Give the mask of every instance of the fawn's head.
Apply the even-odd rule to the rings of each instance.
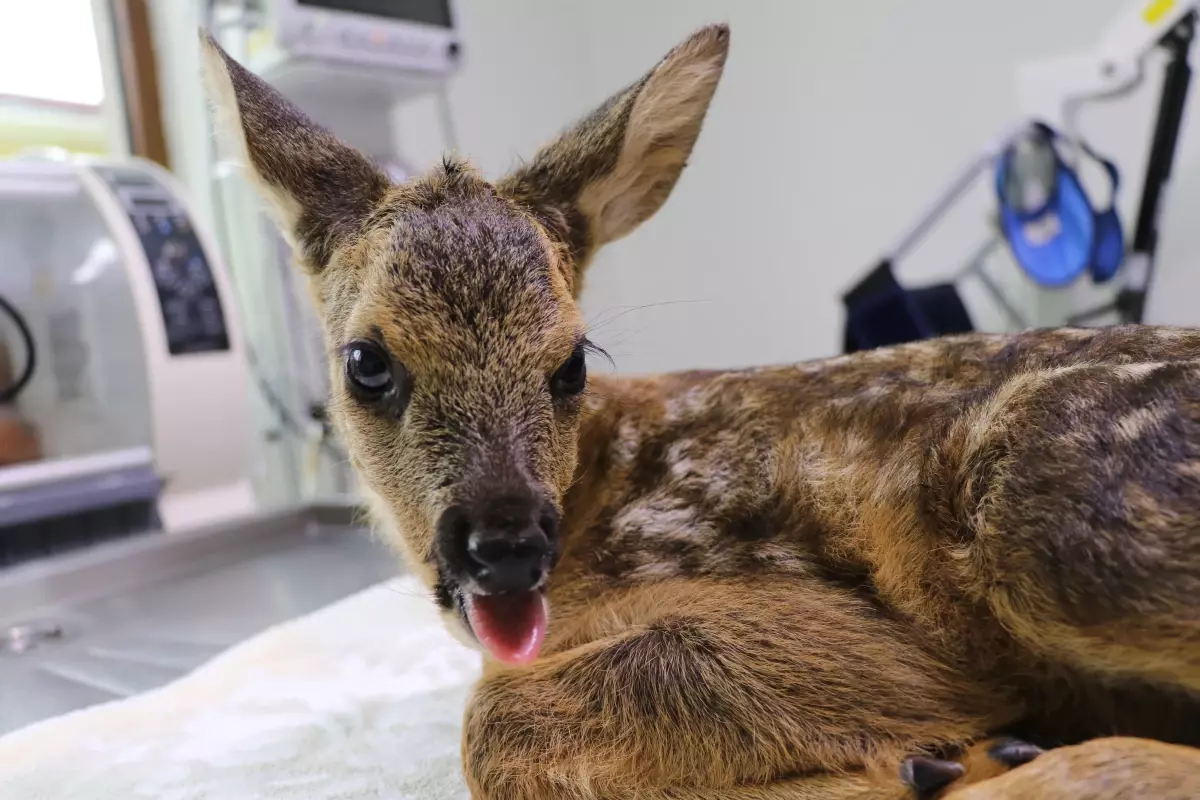
[[[394,533],[411,569],[427,581],[442,608],[466,622],[477,639],[502,661],[523,662],[535,657],[547,624],[542,589],[558,554],[558,513],[575,469],[589,345],[577,300],[584,270],[597,248],[630,232],[660,208],[684,168],[721,74],[728,47],[727,27],[705,27],[668,54],[653,70],[547,146],[530,163],[492,184],[461,161],[448,159],[425,175],[403,185],[393,184],[372,162],[322,129],[203,36],[208,91],[225,133],[276,217],[310,283],[331,355],[332,395],[329,407],[382,525]]]

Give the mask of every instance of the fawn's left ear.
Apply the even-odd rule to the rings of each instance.
[[[276,219],[303,266],[314,273],[324,268],[337,248],[360,231],[363,223],[387,192],[391,181],[366,157],[336,138],[292,105],[275,90],[228,56],[206,31],[200,31],[205,83],[219,131],[243,162],[260,194],[267,200]]]
[[[556,233],[570,248],[576,268],[575,292],[579,291],[581,273],[591,255],[603,244],[623,237],[656,212],[672,191],[689,157],[722,74],[729,47],[729,28],[723,24],[702,28],[671,51],[644,77],[612,98],[540,151],[531,162],[498,183],[499,191],[533,209],[551,232]]]

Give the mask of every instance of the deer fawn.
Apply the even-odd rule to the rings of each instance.
[[[453,631],[490,654],[465,718],[463,756],[468,786],[480,800],[891,798],[940,794],[961,798],[1200,797],[1200,681],[1200,331],[1145,327],[962,336],[790,366],[626,379],[587,375],[590,342],[577,300],[591,255],[653,215],[673,189],[693,146],[726,61],[730,31],[714,25],[699,31],[511,175],[492,184],[456,158],[401,186],[306,117],[205,38],[206,79],[216,112],[309,278],[331,351],[332,411],[380,523],[427,585]],[[1025,741],[1065,745],[1043,752]]]

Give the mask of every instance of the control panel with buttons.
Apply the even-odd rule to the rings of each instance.
[[[125,167],[97,166],[93,170],[108,186],[124,209],[137,233],[152,273],[166,332],[170,354],[175,355],[230,350],[230,344],[224,313],[207,257],[186,213],[164,185],[147,172]]]

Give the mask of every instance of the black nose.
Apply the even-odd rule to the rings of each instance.
[[[541,582],[555,555],[555,539],[558,517],[552,506],[539,500],[520,498],[498,498],[450,508],[444,512],[439,527],[439,534],[448,546],[446,550],[459,555],[461,562],[458,566],[480,591],[491,594],[524,592],[534,588]]]

